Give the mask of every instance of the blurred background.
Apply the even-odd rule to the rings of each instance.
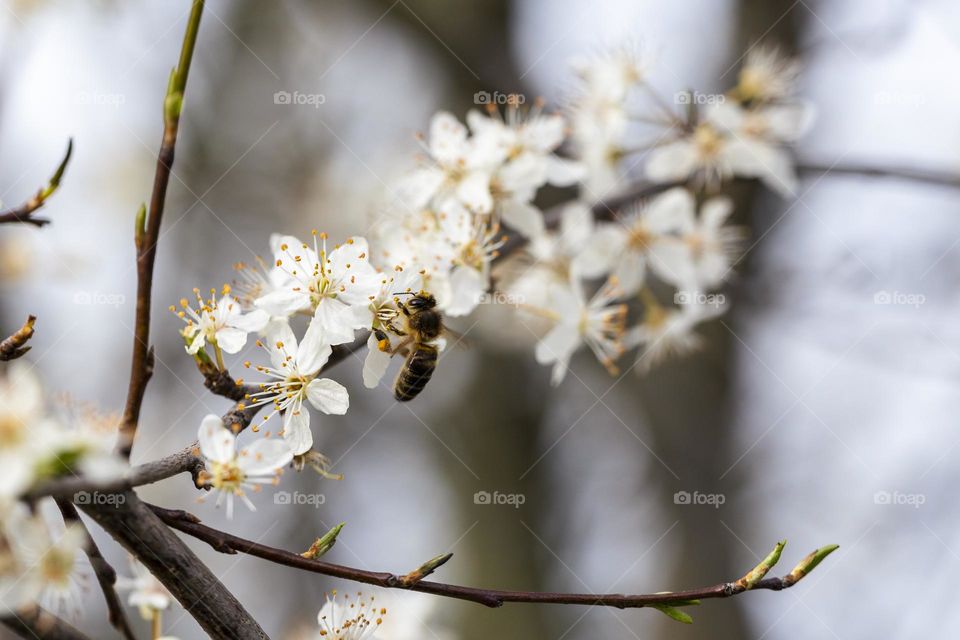
[[[388,609],[384,639],[805,638],[916,638],[960,627],[951,591],[960,562],[960,534],[951,487],[960,482],[960,323],[960,188],[842,171],[850,165],[960,171],[960,36],[960,8],[949,0],[467,0],[456,4],[431,0],[210,0],[204,17],[187,97],[159,252],[153,339],[158,353],[133,462],[152,460],[192,442],[202,415],[223,412],[229,403],[206,392],[165,307],[187,293],[233,280],[232,264],[268,252],[268,234],[325,229],[334,237],[365,233],[391,180],[414,164],[415,136],[438,108],[463,116],[479,90],[540,96],[558,106],[573,87],[569,61],[633,40],[653,55],[652,81],[666,96],[687,88],[718,92],[735,83],[737,65],[755,42],[775,43],[804,60],[803,94],[818,106],[818,123],[797,149],[802,162],[837,170],[804,173],[799,199],[786,203],[759,189],[737,188],[738,215],[752,233],[731,291],[732,312],[706,327],[707,347],[695,356],[616,381],[587,355],[575,360],[563,387],[552,390],[529,345],[511,337],[510,316],[487,308],[453,327],[469,331],[472,348],[450,353],[425,394],[408,406],[395,403],[388,389],[364,390],[357,358],[334,370],[352,394],[347,417],[312,416],[317,442],[346,478],[338,483],[307,474],[285,474],[283,490],[323,495],[323,504],[280,505],[262,493],[254,515],[241,509],[232,523],[210,503],[199,505],[186,477],[142,489],[145,500],[194,511],[208,523],[266,544],[300,551],[336,522],[348,523],[329,560],[370,569],[406,572],[442,551],[456,554],[439,574],[442,581],[523,590],[642,592],[703,586],[737,578],[786,536],[785,570],[816,546],[837,542],[842,548],[797,588],[703,603],[689,628],[650,610],[510,605],[498,610],[416,594],[372,592]],[[40,316],[31,356],[51,388],[112,411],[125,397],[134,308],[133,215],[151,189],[167,75],[177,56],[190,2],[0,0],[0,197],[11,207],[30,196],[56,166],[70,135],[77,146],[62,189],[42,212],[55,223],[44,229],[0,228],[0,326],[9,334],[29,312]],[[225,556],[188,540],[274,638],[311,634],[326,590],[358,588],[242,556]],[[91,585],[79,626],[95,637],[111,637],[99,592]],[[165,615],[165,632],[186,639],[205,635],[181,607]],[[481,491],[522,495],[521,506],[476,504]],[[723,496],[720,506],[677,504],[682,491]],[[275,92],[323,95],[315,104],[276,104]],[[124,553],[93,527],[108,558],[125,574]],[[235,368],[253,349],[231,359]]]

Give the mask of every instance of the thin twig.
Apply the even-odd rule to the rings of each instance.
[[[837,164],[810,162],[805,162],[797,165],[797,172],[808,173],[851,176],[886,179],[897,179],[953,188],[960,188],[960,174],[932,169],[898,166],[884,166],[865,164]]]
[[[184,94],[205,0],[194,0],[183,41],[178,66],[171,74],[164,104],[164,130],[158,157],[149,212],[138,214],[136,223],[137,289],[136,315],[130,379],[125,409],[120,430],[120,451],[125,457],[129,457],[138,423],[145,390],[153,371],[154,357],[150,341],[150,321],[153,273],[166,196],[174,158]]]
[[[103,556],[79,515],[75,506],[68,499],[60,498],[56,501],[65,522],[73,523],[83,528],[86,539],[86,554],[93,569],[107,605],[109,623],[127,640],[136,640],[125,613],[123,605],[118,596],[115,588],[116,580],[116,572]]]
[[[168,526],[207,543],[217,551],[229,554],[240,552],[267,560],[274,563],[306,571],[386,588],[404,589],[473,602],[496,608],[507,602],[601,606],[621,608],[637,608],[655,605],[669,605],[693,600],[730,597],[749,590],[736,580],[707,587],[682,591],[645,594],[596,594],[514,591],[478,588],[420,580],[410,581],[403,575],[365,570],[306,558],[299,554],[261,544],[203,525],[196,516],[181,510],[171,510],[147,504]],[[801,579],[826,555],[832,551],[832,547],[820,552],[816,562],[811,562],[812,554],[791,573],[780,578],[768,578],[756,582],[752,588],[778,591],[790,587]],[[797,573],[802,566],[805,571]]]
[[[50,612],[38,606],[34,606],[28,609],[19,610],[14,613],[4,613],[0,618],[0,622],[23,638],[45,640],[90,640],[87,636],[67,622]]]
[[[26,354],[32,348],[26,344],[34,334],[34,325],[36,320],[36,316],[30,315],[21,327],[13,334],[0,342],[0,361],[8,361],[16,359]]]
[[[40,188],[35,195],[26,202],[15,208],[0,213],[0,224],[9,223],[22,223],[40,227],[50,223],[48,219],[32,217],[34,213],[42,207],[50,196],[58,189],[62,177],[72,155],[73,141],[69,139],[66,154],[45,187]]]

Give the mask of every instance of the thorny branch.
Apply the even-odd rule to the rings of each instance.
[[[634,595],[618,594],[588,594],[492,590],[419,580],[415,581],[405,580],[404,576],[355,568],[306,558],[299,554],[261,544],[203,525],[198,517],[181,510],[171,510],[152,505],[148,505],[167,525],[207,543],[217,551],[229,554],[240,552],[283,565],[311,572],[385,588],[404,589],[474,602],[490,607],[498,607],[508,602],[602,606],[621,608],[681,605],[695,600],[730,597],[751,590],[762,589],[778,591],[793,586],[838,547],[832,545],[812,552],[787,575],[777,578],[762,578],[779,556],[771,562],[766,561],[739,580],[691,590]]]
[[[147,384],[152,374],[154,363],[153,351],[149,344],[151,302],[154,267],[167,190],[174,158],[184,94],[205,0],[194,0],[177,66],[171,73],[164,104],[164,129],[158,157],[149,212],[142,206],[136,220],[137,288],[136,317],[130,379],[125,409],[120,430],[120,447],[122,455],[129,457]]]
[[[36,320],[36,316],[30,315],[21,327],[13,334],[0,342],[0,361],[8,361],[16,359],[26,354],[32,348],[26,344],[34,334],[34,325]]]
[[[26,202],[15,208],[0,213],[0,224],[9,223],[22,223],[41,227],[51,222],[47,219],[33,217],[33,214],[43,206],[48,198],[58,189],[62,177],[72,155],[73,141],[69,139],[66,154],[53,175],[45,186],[38,190],[36,194]]]

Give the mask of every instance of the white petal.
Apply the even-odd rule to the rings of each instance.
[[[232,318],[231,325],[246,332],[259,332],[265,329],[270,320],[270,314],[261,309],[256,309],[246,314]]]
[[[435,159],[444,164],[451,164],[461,157],[465,151],[467,132],[467,128],[448,112],[438,112],[431,118],[429,137],[430,152]]]
[[[239,352],[245,346],[247,339],[247,332],[237,328],[229,327],[224,327],[215,332],[217,344],[225,353],[234,354]]]
[[[542,212],[535,206],[511,199],[501,202],[499,209],[502,221],[507,225],[527,238],[539,236],[545,229],[545,224]]]
[[[696,147],[691,141],[684,139],[663,146],[651,152],[646,165],[646,174],[652,180],[658,182],[670,182],[687,178],[697,168],[698,158]]]
[[[401,179],[397,185],[394,194],[403,206],[413,211],[421,209],[429,203],[443,183],[444,175],[442,171],[435,167],[429,167],[416,170]]]
[[[701,208],[700,217],[702,225],[710,229],[719,229],[726,221],[733,212],[733,203],[731,199],[724,196],[712,198],[705,202]]]
[[[696,279],[696,269],[694,261],[694,257],[689,244],[678,238],[670,237],[657,242],[650,248],[648,256],[650,267],[661,279],[678,287],[698,291]]]
[[[283,422],[283,438],[295,456],[309,451],[313,443],[312,433],[310,429],[310,418],[308,410],[299,403],[291,407],[284,413]]]
[[[349,407],[349,394],[344,386],[330,379],[314,379],[307,387],[306,391],[307,397],[312,405],[319,410],[327,414],[342,415],[346,413]]]
[[[490,178],[488,174],[479,171],[470,174],[461,181],[458,186],[456,191],[458,199],[474,213],[481,214],[489,213],[493,207],[493,200],[489,187]]]
[[[621,296],[629,296],[639,291],[643,284],[645,279],[646,260],[643,254],[636,251],[628,250],[623,253],[613,273],[618,280],[617,284],[621,292]]]
[[[355,312],[347,305],[337,300],[325,298],[318,305],[307,332],[319,332],[317,336],[312,338],[318,343],[325,343],[331,345],[337,345],[351,342],[354,338],[354,329],[357,323]]]
[[[238,467],[247,474],[254,476],[271,474],[289,464],[292,459],[293,454],[287,442],[274,438],[262,438],[257,440],[243,450],[238,457]]]
[[[538,363],[547,364],[569,361],[570,356],[580,344],[580,338],[578,330],[573,324],[559,323],[536,345],[535,356]]]
[[[258,308],[263,310],[274,316],[278,316],[287,317],[299,311],[309,308],[310,302],[309,295],[302,292],[293,291],[290,287],[273,291],[255,300],[254,305]]]
[[[319,371],[327,362],[332,352],[331,346],[323,341],[322,330],[313,329],[315,320],[310,323],[302,342],[296,350],[296,365],[299,372],[305,375],[310,375]]]
[[[613,267],[624,250],[627,242],[627,232],[622,225],[616,223],[599,226],[596,232],[587,241],[582,250],[573,261],[573,269],[581,276],[587,278],[596,278],[609,272]]]
[[[201,452],[206,459],[216,462],[228,462],[234,458],[235,450],[235,437],[223,424],[221,418],[210,413],[202,421],[198,433],[198,438]]]
[[[744,109],[732,101],[717,102],[706,106],[704,113],[704,119],[715,125],[721,129],[730,132],[739,132],[743,127],[745,116]]]
[[[478,305],[487,289],[487,281],[479,271],[470,267],[460,266],[453,270],[450,277],[450,297],[443,310],[452,317],[467,315]]]
[[[586,168],[582,163],[550,155],[547,159],[547,181],[551,184],[557,186],[570,186],[583,180],[586,176]]]
[[[366,388],[372,389],[377,387],[385,374],[390,362],[391,358],[390,354],[379,350],[378,341],[375,335],[371,333],[367,342],[368,351],[364,361],[363,370],[363,381]]]
[[[643,214],[643,223],[650,231],[661,234],[677,231],[684,233],[690,233],[695,228],[695,201],[693,196],[688,190],[678,187],[667,191],[653,199]]]

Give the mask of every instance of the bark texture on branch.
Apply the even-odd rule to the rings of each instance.
[[[207,567],[148,506],[141,502],[133,491],[121,493],[109,504],[92,504],[79,506],[128,551],[139,559],[211,637],[244,640],[260,640],[268,637],[255,620]]]

